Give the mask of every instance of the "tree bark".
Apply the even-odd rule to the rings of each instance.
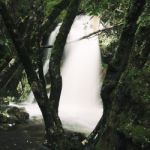
[[[41,42],[40,40],[41,45],[45,45],[47,42],[47,38],[48,40],[49,35],[57,24],[56,22],[56,18],[61,14],[62,10],[66,9],[68,6],[70,2],[70,0],[62,0],[61,2],[54,6],[53,10],[49,16],[48,16],[47,20],[46,20],[43,22],[41,28],[44,30],[40,31],[40,32],[42,36]]]
[[[3,67],[3,69],[0,73],[0,89],[2,89],[7,86],[7,82],[11,80],[10,79],[13,73],[17,70],[20,65],[18,60],[14,60],[16,59],[15,58],[11,59],[11,60],[7,65],[4,69]]]
[[[24,44],[21,39],[13,22],[13,21],[9,15],[5,6],[3,3],[0,3],[0,11],[4,21],[15,47],[18,54],[18,56],[23,65],[27,75],[29,83],[36,99],[40,108],[42,112],[45,123],[45,127],[46,127],[47,134],[49,134],[49,129],[54,127],[54,123],[51,111],[51,107],[50,107],[48,102],[48,98],[44,92],[43,94],[43,87],[36,73],[33,69],[32,64],[25,47],[24,48]]]
[[[3,2],[0,2],[0,14],[1,14],[4,21],[6,27],[15,47],[18,54],[18,56],[23,65],[27,75],[28,81],[30,85],[36,100],[37,100],[39,106],[43,115],[47,137],[49,142],[52,143],[54,142],[53,136],[52,135],[60,133],[62,133],[62,127],[61,125],[57,126],[55,126],[59,124],[56,124],[56,117],[58,121],[57,114],[52,110],[54,109],[50,104],[46,91],[46,87],[44,87],[34,69],[31,61],[27,52],[27,49],[32,47],[26,46],[28,44],[23,42],[23,38],[19,33],[10,15],[9,14],[5,5]],[[60,10],[59,11],[60,13]]]
[[[62,86],[62,79],[60,71],[61,65],[61,61],[64,49],[64,45],[65,47],[67,37],[70,30],[73,22],[77,14],[79,5],[80,4],[80,0],[72,0],[67,11],[67,14],[62,25],[60,29],[60,31],[56,39],[56,42],[54,43],[54,47],[52,51],[50,60],[49,69],[50,73],[51,89],[50,100],[56,111],[58,112],[58,108],[59,102]]]
[[[149,124],[149,118],[150,96],[149,92],[150,84],[150,74],[149,67],[150,63],[149,59],[150,53],[150,48],[149,50],[150,42],[149,40],[150,36],[150,26],[140,26],[137,30],[134,43],[132,49],[132,53],[130,53],[130,58],[128,62],[128,65],[122,75],[117,86],[111,96],[112,103],[111,108],[107,117],[106,125],[106,129],[96,148],[98,150],[102,149],[103,150],[112,150],[110,149],[119,150],[148,150],[149,148],[150,133]],[[146,53],[148,55],[142,55]]]
[[[62,150],[67,148],[66,142],[66,138],[64,134],[60,119],[59,120],[57,109],[58,111],[58,104],[55,108],[56,105],[53,105],[53,103],[58,103],[59,101],[59,97],[61,90],[61,84],[63,83],[60,83],[61,79],[60,74],[60,63],[66,41],[67,36],[69,32],[74,19],[78,10],[79,4],[80,4],[80,0],[72,0],[67,11],[67,14],[65,18],[59,34],[54,45],[54,48],[52,52],[51,61],[50,65],[52,69],[50,69],[52,85],[52,89],[50,98],[49,100],[46,91],[45,83],[41,81],[43,81],[43,74],[42,65],[39,65],[39,77],[34,69],[34,68],[28,53],[27,50],[31,48],[27,43],[28,40],[25,40],[25,42],[23,42],[24,38],[19,33],[11,17],[8,12],[4,3],[0,2],[0,12],[4,21],[10,36],[12,40],[18,54],[18,56],[23,65],[27,75],[28,81],[30,85],[36,100],[40,108],[43,115],[47,137],[48,142],[51,147],[53,150],[57,149],[61,149]],[[61,1],[65,4],[56,11],[55,18],[52,14],[52,24],[54,20],[55,21],[57,15],[59,15],[62,10],[62,9],[66,8],[69,1],[63,1],[65,0]],[[36,43],[35,45],[39,46],[38,49],[40,45]],[[38,32],[41,33],[41,30]],[[38,38],[38,40],[36,42],[40,40]],[[41,64],[41,60],[40,58],[40,62]],[[59,83],[58,85],[56,84]]]
[[[95,129],[88,138],[89,143],[96,144],[99,139],[101,140],[102,139],[103,140],[104,135],[109,127],[108,124],[110,118],[109,117],[110,114],[112,110],[112,103],[113,105],[112,95],[115,91],[115,89],[120,81],[119,81],[122,74],[125,70],[127,66],[129,58],[135,38],[135,34],[138,27],[137,21],[142,13],[143,12],[146,1],[144,0],[134,0],[130,1],[132,2],[127,14],[126,18],[126,22],[122,31],[121,37],[120,38],[119,43],[115,56],[109,64],[108,67],[107,71],[103,84],[101,94],[102,99],[103,103],[103,115],[101,119],[97,125]],[[106,142],[104,141],[103,141],[104,143]],[[109,149],[110,148],[106,149],[109,150]]]
[[[141,21],[143,13],[149,2],[148,1],[146,6],[146,1],[140,0],[133,0],[129,11],[126,19],[126,23],[121,36],[117,50],[116,54],[113,60],[109,65],[107,73],[102,89],[102,97],[104,108],[104,112],[103,116],[101,120],[94,131],[91,135],[90,138],[93,136],[93,138],[96,144],[96,150],[148,150],[150,135],[148,134],[149,130],[148,124],[149,104],[150,99],[148,90],[150,81],[149,71],[148,67],[150,63],[148,59],[150,52],[149,48],[150,44],[149,39],[150,29],[150,25],[143,25],[139,21],[143,22]]]

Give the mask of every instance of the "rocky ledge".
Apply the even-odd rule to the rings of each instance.
[[[0,130],[6,130],[12,127],[17,125],[18,124],[24,123],[29,120],[29,115],[25,110],[24,108],[20,108],[12,106],[8,106],[2,105],[4,106],[0,106],[2,111],[0,113]]]

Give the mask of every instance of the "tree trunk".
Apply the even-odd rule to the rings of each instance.
[[[59,102],[62,86],[62,78],[60,72],[61,65],[61,61],[64,49],[64,48],[68,34],[70,30],[75,17],[76,17],[78,10],[78,9],[80,2],[79,0],[72,0],[70,4],[69,8],[67,12],[67,14],[62,25],[60,29],[60,31],[57,37],[56,38],[56,42],[54,43],[54,47],[51,54],[50,62],[49,66],[50,70],[50,75],[51,87],[51,91],[50,100],[54,106],[55,109],[58,113],[58,108]]]
[[[99,135],[99,140],[96,146],[96,150],[148,150],[150,138],[148,123],[147,118],[148,120],[149,110],[148,111],[149,106],[150,96],[148,90],[150,86],[150,76],[149,67],[148,67],[150,63],[148,59],[150,51],[149,49],[150,45],[149,38],[150,40],[150,27],[148,23],[148,25],[142,24],[142,17],[144,10],[148,5],[145,5],[146,1],[142,0],[133,0],[130,9],[128,13],[125,27],[122,33],[117,51],[116,56],[111,64],[109,65],[108,70],[103,86],[102,93],[102,97],[104,105],[104,114],[102,120],[97,127],[97,132]],[[147,4],[149,3],[147,0]]]
[[[43,120],[44,118],[46,132],[48,140],[50,143],[54,142],[55,138],[54,140],[52,136],[50,136],[54,134],[54,130],[56,132],[58,132],[58,129],[56,126],[55,119],[56,117],[54,112],[53,114],[53,109],[54,109],[50,104],[49,100],[48,99],[47,93],[45,93],[46,89],[41,82],[38,76],[33,68],[33,66],[28,54],[27,51],[28,45],[26,48],[27,43],[24,43],[23,39],[16,27],[11,17],[8,12],[4,3],[2,2],[0,2],[0,12],[1,14],[8,31],[9,34],[12,40],[18,54],[18,56],[23,65],[27,75],[28,81],[30,85],[35,97],[43,115]],[[59,127],[60,131],[59,132],[62,132],[62,128],[60,129]],[[57,128],[57,130],[55,129]]]
[[[122,33],[120,37],[119,43],[115,56],[109,64],[108,67],[104,82],[102,88],[101,95],[102,97],[104,110],[103,111],[103,115],[101,119],[97,125],[95,129],[88,138],[89,143],[93,143],[93,144],[97,142],[98,138],[102,136],[106,128],[106,121],[108,117],[107,115],[108,115],[111,109],[112,100],[111,95],[116,87],[121,76],[123,72],[126,68],[128,62],[129,56],[131,52],[132,48],[132,43],[133,45],[135,33],[138,26],[137,23],[137,21],[142,12],[144,8],[145,2],[145,0],[133,0],[131,4],[131,6],[128,11],[127,17],[126,18],[126,22],[123,29]]]
[[[7,65],[4,69],[3,67],[3,69],[0,73],[0,89],[2,89],[7,86],[8,82],[8,80],[9,82],[11,78],[13,73],[17,70],[20,65],[18,60],[14,60],[16,59],[15,58],[11,59],[11,60]]]
[[[46,86],[43,80],[44,80],[43,74],[42,65],[39,65],[40,70],[39,71],[39,77],[37,74],[34,69],[33,65],[30,58],[29,59],[28,49],[31,49],[30,44],[28,46],[28,40],[24,39],[19,33],[13,21],[13,20],[9,14],[4,3],[0,2],[0,12],[4,21],[11,38],[18,54],[18,56],[23,65],[27,75],[28,81],[30,85],[36,100],[41,110],[44,119],[47,139],[50,146],[53,150],[57,149],[66,150],[70,150],[70,145],[69,147],[66,141],[66,137],[64,134],[60,119],[59,120],[58,113],[58,108],[59,98],[61,90],[61,84],[60,67],[60,63],[67,37],[74,19],[78,10],[79,4],[80,4],[80,0],[72,0],[68,8],[66,18],[65,16],[64,22],[60,30],[60,32],[56,39],[52,53],[51,58],[50,64],[51,82],[52,89],[50,98],[49,100],[46,91]],[[62,2],[66,4],[61,8],[63,9],[68,6],[67,5],[68,1],[64,1]],[[37,37],[35,46],[39,46],[40,45],[36,43],[39,39]],[[61,13],[60,8],[57,11],[57,15]],[[53,18],[55,16],[52,16],[52,21],[54,22],[56,18]],[[38,31],[41,33],[42,30]],[[43,28],[45,28],[46,24],[45,25]],[[57,104],[58,105],[54,105],[52,104]],[[69,138],[67,138],[68,142]],[[41,58],[40,61],[41,63]]]
[[[150,44],[149,40],[150,36],[150,26],[143,26],[139,28],[139,29],[136,35],[132,53],[126,69],[123,73],[121,78],[116,88],[111,96],[112,104],[111,108],[107,117],[106,129],[102,137],[97,145],[97,150],[112,150],[110,149],[119,150],[148,150],[149,148],[150,135],[149,122],[150,120],[148,119],[150,114],[149,110],[150,104],[150,96],[149,92],[150,84],[150,73],[149,69],[150,63],[149,59],[150,49],[149,50]],[[142,55],[147,53],[148,54],[143,57]]]

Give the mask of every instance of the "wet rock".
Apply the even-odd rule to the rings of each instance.
[[[66,147],[67,145],[66,149],[77,150],[83,150],[83,146],[81,142],[81,141],[85,139],[85,136],[79,133],[73,132],[67,132],[66,135],[66,144],[67,142]]]
[[[16,122],[19,123],[27,121],[29,118],[29,114],[26,112],[25,111],[23,108],[12,107],[8,109],[7,112],[11,118],[13,118],[11,117],[17,118]]]
[[[18,120],[18,122],[24,122],[28,120],[29,118],[29,114],[26,112],[20,112],[20,113],[16,115],[16,116]]]
[[[10,107],[7,109],[7,113],[10,115],[15,115],[20,112],[20,109],[17,107]]]
[[[3,114],[0,114],[0,123],[4,122],[3,121]]]
[[[12,127],[15,126],[17,118],[15,117],[8,117],[8,116],[4,114],[0,114],[0,130],[7,130]]]
[[[10,123],[11,124],[16,122],[17,120],[18,119],[14,116],[7,116],[4,114],[0,114],[0,124],[6,123]]]
[[[11,128],[16,125],[19,124],[26,122],[29,118],[29,114],[26,112],[24,108],[20,108],[9,106],[5,106],[7,107],[3,107],[1,110],[2,110],[0,113],[0,130],[9,130],[7,129]]]

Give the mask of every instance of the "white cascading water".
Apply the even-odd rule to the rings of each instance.
[[[61,72],[63,83],[63,85],[60,99],[59,110],[59,115],[64,127],[64,128],[75,131],[87,134],[88,135],[95,127],[102,115],[103,110],[100,95],[100,90],[102,81],[101,80],[101,60],[98,36],[95,36],[81,40],[78,40],[100,28],[98,26],[91,17],[86,15],[80,15],[76,17],[76,18],[73,24],[70,32],[68,36],[66,45],[65,46],[64,53],[62,61]],[[32,91],[28,97],[27,101],[24,105],[31,118],[36,117],[41,118],[41,113],[38,106],[36,102],[34,102],[34,97]],[[52,33],[49,39],[49,45],[53,45],[60,28],[61,24],[56,27],[56,28]],[[44,64],[44,75],[48,72],[50,52],[52,50],[47,50],[47,58]]]
[[[35,101],[34,99],[35,99],[32,91],[31,91],[25,103],[23,103],[24,106],[26,110],[30,115],[30,119],[34,118],[35,120],[35,118],[38,119],[42,118],[42,115],[38,105]],[[49,60],[51,52],[51,48],[50,48],[46,50],[45,55],[45,61],[43,66],[43,70],[45,76],[46,75],[48,71],[49,67]],[[48,44],[51,45],[53,45],[55,41],[57,35],[59,31],[60,25],[61,25],[60,23],[52,33],[51,33]]]
[[[21,102],[18,106],[18,104],[10,103],[10,106],[23,107],[24,107],[27,112],[29,113],[30,117],[30,119],[35,119],[37,120],[42,119],[42,115],[39,107],[36,101],[35,100],[34,96],[32,91],[31,91],[28,96],[26,101],[22,103]],[[45,61],[43,66],[43,70],[45,76],[47,72],[48,72],[49,66],[49,61],[51,50],[50,48],[46,50],[45,55]],[[55,41],[57,35],[59,31],[60,25],[62,24],[59,24],[56,28],[51,34],[49,40],[48,44],[49,43],[51,45],[53,45]]]
[[[73,24],[70,32],[67,39],[67,45],[66,43],[63,59],[61,70],[62,77],[63,81],[63,85],[60,99],[59,110],[59,115],[65,128],[72,130],[89,134],[95,127],[97,123],[101,117],[103,111],[100,96],[101,80],[100,82],[101,76],[101,58],[100,53],[98,36],[95,36],[81,40],[78,40],[82,37],[94,32],[95,28],[97,28],[93,18],[89,16],[81,15],[77,16]]]

